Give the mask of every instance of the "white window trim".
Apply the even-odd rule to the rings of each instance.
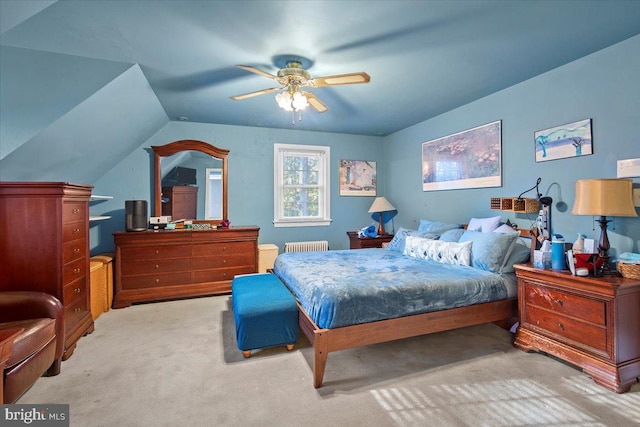
[[[329,226],[331,224],[330,211],[330,147],[325,146],[300,145],[275,143],[274,146],[274,218],[273,223],[275,227]],[[312,154],[319,155],[323,160],[320,164],[320,174],[319,176],[321,188],[319,196],[320,200],[320,211],[318,217],[293,218],[284,218],[282,210],[283,178],[283,158],[287,155],[296,153],[306,155]]]

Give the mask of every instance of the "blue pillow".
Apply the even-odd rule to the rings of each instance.
[[[511,253],[518,238],[518,234],[513,234],[495,233],[491,232],[487,233],[467,230],[461,237],[459,241],[460,243],[468,241],[472,241],[471,266],[484,270],[497,273],[501,273],[508,257]]]
[[[531,251],[529,247],[523,244],[516,241],[516,245],[513,245],[513,249],[506,259],[503,267],[501,270],[502,273],[514,273],[515,271],[513,265],[515,264],[527,262],[529,260]]]
[[[455,229],[461,229],[463,225],[459,224],[445,223],[426,220],[422,219],[419,226],[418,231],[421,232],[426,232],[430,233],[441,234],[448,230]]]
[[[400,227],[394,236],[392,240],[388,243],[387,249],[403,253],[405,248],[406,236],[410,235],[418,237],[433,239],[438,239],[439,235],[431,233],[422,233],[418,231],[410,229],[405,229]]]
[[[460,228],[458,229],[453,229],[446,231],[440,236],[439,240],[447,242],[459,242],[460,237],[464,234],[466,230]]]

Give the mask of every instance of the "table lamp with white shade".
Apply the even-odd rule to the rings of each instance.
[[[378,235],[385,235],[384,224],[391,220],[397,213],[396,209],[385,197],[381,196],[382,197],[376,197],[370,208],[367,212],[372,213],[372,219],[379,222],[378,231]]]

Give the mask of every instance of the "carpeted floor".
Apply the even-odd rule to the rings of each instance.
[[[629,393],[618,395],[595,384],[580,370],[541,354],[521,352],[513,347],[511,333],[489,324],[329,354],[323,387],[317,390],[312,387],[312,350],[304,337],[291,353],[280,347],[258,351],[249,359],[244,359],[236,346],[233,315],[230,309],[230,296],[221,296],[139,305],[106,313],[97,319],[94,333],[81,339],[73,356],[63,363],[60,376],[40,379],[17,403],[69,403],[72,426],[410,426],[640,426],[640,384],[636,384]]]

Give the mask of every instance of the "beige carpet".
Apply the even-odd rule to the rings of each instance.
[[[317,390],[312,387],[312,352],[308,342],[302,337],[294,351],[288,352],[282,347],[264,350],[245,360],[236,347],[233,317],[227,296],[139,305],[106,313],[97,319],[94,333],[81,339],[73,356],[63,363],[60,376],[40,379],[17,403],[69,403],[72,426],[425,426],[640,426],[640,384],[635,384],[630,393],[618,395],[598,386],[579,370],[541,354],[522,352],[511,346],[512,334],[493,325],[484,325],[329,354],[324,386]]]

